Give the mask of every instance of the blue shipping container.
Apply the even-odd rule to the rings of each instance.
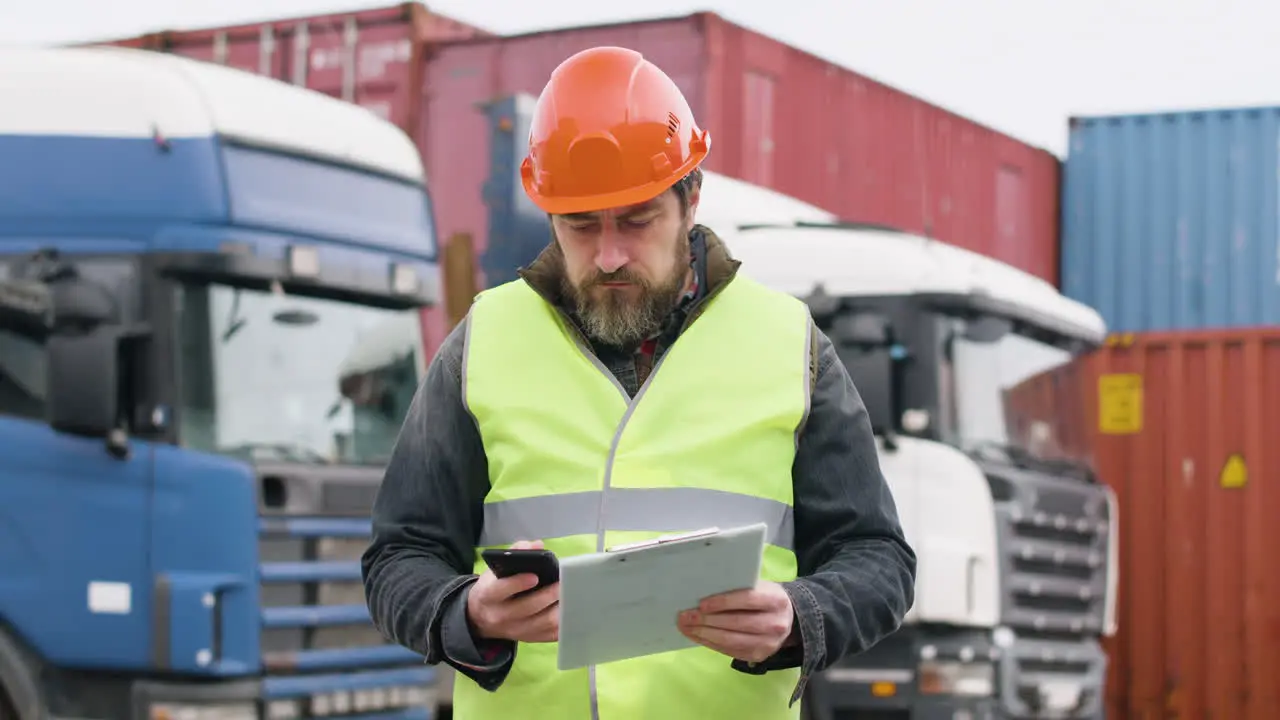
[[[482,190],[489,217],[488,221],[489,237],[480,261],[486,287],[492,287],[517,279],[517,270],[531,263],[551,240],[549,217],[532,202],[524,191],[520,174],[520,165],[526,151],[536,98],[526,94],[518,94],[492,101],[482,106],[490,125],[490,171]]]
[[[1064,171],[1061,273],[1063,294],[1096,307],[1113,331],[1176,330],[1280,324],[1280,196],[1280,108],[1237,109],[1080,118],[1071,120],[1069,152]]]

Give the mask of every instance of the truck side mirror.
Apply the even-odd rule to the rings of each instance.
[[[833,338],[836,342],[866,349],[887,347],[890,343],[889,319],[878,313],[866,312],[844,314],[837,317],[833,324]]]
[[[843,313],[834,319],[831,330],[831,338],[839,356],[866,406],[873,431],[888,438],[896,431],[896,379],[895,364],[899,356],[894,352],[891,323],[885,315],[875,312]]]
[[[70,335],[56,335],[48,339],[48,421],[55,430],[76,435],[104,438],[119,425],[119,328],[114,326],[99,326],[84,334]]]
[[[837,352],[865,405],[874,431],[878,434],[890,433],[896,430],[894,361],[888,347],[871,348],[837,344]]]
[[[990,315],[985,315],[966,322],[963,337],[968,340],[979,343],[987,344],[997,342],[1013,330],[1013,324],[1009,319]]]
[[[808,307],[813,318],[821,326],[825,326],[837,315],[843,303],[839,297],[828,294],[822,284],[818,284],[808,296],[802,298]]]
[[[54,430],[74,435],[108,440],[108,450],[120,457],[127,451],[124,423],[122,381],[125,366],[123,348],[127,340],[143,337],[148,333],[145,328],[128,329],[117,325],[102,325],[82,333],[53,335],[47,340],[48,375],[47,420]]]

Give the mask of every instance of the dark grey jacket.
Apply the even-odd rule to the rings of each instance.
[[[363,556],[363,575],[368,605],[375,625],[390,639],[425,656],[427,663],[445,662],[490,691],[500,687],[514,659],[514,643],[473,641],[466,617],[466,602],[482,520],[482,504],[489,487],[487,463],[479,432],[462,401],[461,371],[466,323],[452,330],[431,363],[404,422],[373,510],[373,542]],[[735,670],[751,673],[800,666],[803,673],[792,700],[799,698],[809,677],[849,655],[863,651],[898,628],[913,601],[916,557],[903,536],[893,499],[880,470],[876,446],[865,407],[827,336],[814,328],[811,411],[801,434],[793,467],[795,544],[800,578],[784,585],[795,608],[801,643],[754,667],[732,660]],[[703,302],[731,279],[739,267],[715,235],[698,225],[694,234],[694,266],[698,271],[698,291],[676,312],[656,345],[659,358],[703,307]],[[595,347],[598,356],[633,397],[651,364],[608,347]],[[560,260],[546,251],[521,276],[552,303],[565,307],[554,278]]]

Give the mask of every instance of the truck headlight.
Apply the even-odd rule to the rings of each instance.
[[[255,703],[209,704],[167,703],[152,704],[150,711],[150,720],[259,720]]]
[[[394,293],[405,295],[411,295],[420,292],[422,288],[422,281],[415,268],[411,265],[396,263],[391,266],[391,286]]]
[[[288,269],[291,275],[298,277],[315,278],[320,275],[320,260],[316,248],[309,246],[293,245],[286,250]]]
[[[967,663],[944,661],[922,661],[919,667],[919,678],[918,691],[925,695],[949,695],[983,697],[994,695],[994,666],[986,663]]]
[[[301,702],[297,700],[277,700],[267,703],[265,715],[268,720],[295,720],[301,717],[302,713]]]

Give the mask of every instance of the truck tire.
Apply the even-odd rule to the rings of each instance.
[[[834,715],[822,691],[821,687],[815,688],[815,684],[812,680],[805,689],[801,702],[801,711],[800,720],[834,720]],[[821,682],[816,683],[820,686]]]
[[[11,702],[5,693],[3,687],[0,687],[0,720],[17,720],[17,714]]]
[[[0,622],[0,720],[34,720],[45,717],[45,710],[38,683],[36,679],[39,675],[39,662],[8,630],[4,624]]]

